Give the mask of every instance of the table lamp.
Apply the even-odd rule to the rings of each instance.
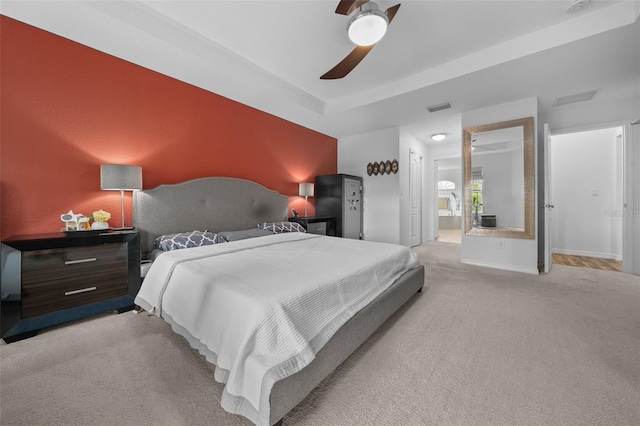
[[[307,210],[308,198],[309,196],[313,197],[314,195],[314,184],[312,183],[300,183],[299,186],[299,196],[304,196],[305,198],[305,212],[304,216],[307,217]]]
[[[125,229],[124,202],[124,191],[130,191],[142,189],[142,172],[141,167],[128,165],[104,164],[100,166],[101,186],[101,190],[119,190],[121,194],[121,204],[122,228]]]

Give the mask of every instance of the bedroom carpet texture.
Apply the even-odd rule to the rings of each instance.
[[[548,275],[535,276],[459,264],[460,244],[429,242],[415,249],[426,268],[425,288],[395,314],[341,366],[284,419],[284,425],[639,425],[640,419],[640,277],[627,274],[556,265]],[[26,340],[0,346],[0,425],[249,425],[245,419],[226,413],[219,404],[222,386],[214,382],[212,370],[167,324],[151,315],[128,313],[101,316],[52,329]]]

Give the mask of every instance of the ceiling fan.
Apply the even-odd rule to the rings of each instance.
[[[353,15],[349,21],[347,29],[350,38],[357,46],[339,63],[326,73],[319,78],[325,80],[343,78],[353,70],[371,50],[375,45],[384,35],[388,26],[391,22],[400,7],[400,3],[391,7],[385,11],[380,10],[377,4],[368,0],[341,0],[336,9],[335,13],[345,15],[349,15],[358,9],[357,13]]]

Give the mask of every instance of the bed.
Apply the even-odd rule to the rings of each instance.
[[[424,281],[424,270],[410,250],[402,246],[307,234],[287,222],[287,197],[253,182],[231,178],[202,178],[134,193],[134,226],[140,230],[142,259],[153,259],[135,303],[165,320],[214,366],[216,380],[225,384],[221,404],[226,411],[242,415],[258,425],[272,425],[277,423],[339,365],[391,315],[421,289]],[[158,252],[155,242],[159,236],[195,231],[213,233],[215,242],[187,249]]]

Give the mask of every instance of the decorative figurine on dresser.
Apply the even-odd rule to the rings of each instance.
[[[362,239],[363,235],[363,220],[362,197],[363,186],[361,177],[344,174],[336,174],[332,175],[317,176],[315,180],[316,202],[316,216],[326,216],[335,218],[335,235],[339,237],[358,239]]]
[[[133,309],[135,297],[140,287],[140,236],[137,230],[108,230],[90,230],[37,235],[15,236],[3,241],[1,247],[2,267],[2,279],[0,287],[0,308],[1,322],[0,326],[2,338],[8,343],[34,336],[39,330],[97,314],[113,311],[122,312]]]

